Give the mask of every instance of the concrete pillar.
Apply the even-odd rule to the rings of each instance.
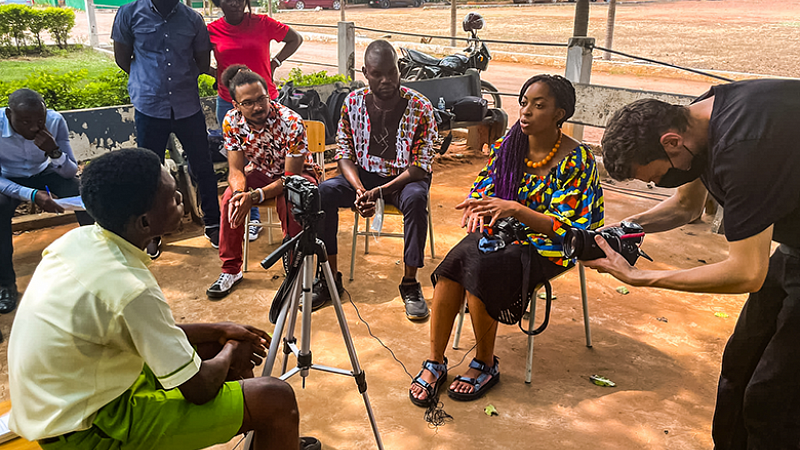
[[[354,22],[348,22],[342,21],[338,23],[337,47],[338,51],[338,70],[339,74],[346,75],[352,80],[355,75],[355,33]]]
[[[592,53],[592,49],[595,43],[595,39],[586,37],[574,37],[569,40],[568,46],[565,77],[573,83],[579,83],[590,84],[593,57]],[[583,137],[583,125],[573,125],[571,130],[564,130],[579,142]]]
[[[450,11],[450,19],[451,23],[450,26],[450,34],[452,38],[455,38],[457,33],[457,0],[451,0]],[[457,43],[456,39],[451,39],[450,44],[451,47],[456,47]]]
[[[84,0],[86,13],[87,13],[89,37],[89,45],[93,48],[99,47],[99,40],[97,28],[97,23],[94,4],[93,0]]]

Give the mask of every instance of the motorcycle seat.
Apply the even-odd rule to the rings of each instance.
[[[408,55],[411,60],[416,63],[424,65],[436,66],[442,61],[438,58],[433,57],[425,53],[412,49],[407,49]]]

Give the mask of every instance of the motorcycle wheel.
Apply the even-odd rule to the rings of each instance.
[[[482,97],[487,100],[489,108],[502,108],[501,96],[497,93],[498,91],[496,87],[487,81],[481,80],[480,84],[481,88]]]
[[[401,74],[401,78],[405,80],[414,81],[428,79],[435,77],[432,71],[426,67],[422,66],[406,66],[405,74]]]

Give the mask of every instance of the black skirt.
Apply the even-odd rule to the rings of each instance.
[[[451,250],[431,275],[433,286],[442,277],[458,282],[470,293],[483,302],[490,316],[501,323],[514,324],[519,322],[537,285],[565,271],[567,267],[557,265],[539,254],[532,245],[510,245],[496,252],[484,253],[479,250],[478,243],[481,237],[480,233],[470,233]],[[529,266],[528,292],[522,297],[523,272],[525,264]]]

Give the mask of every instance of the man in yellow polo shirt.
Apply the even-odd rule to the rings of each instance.
[[[151,238],[175,230],[182,217],[181,197],[172,178],[154,153],[140,149],[125,149],[101,156],[88,165],[82,177],[81,194],[88,211],[98,224],[72,230],[47,248],[17,311],[9,342],[8,361],[12,407],[10,429],[29,440],[38,440],[43,449],[197,449],[228,441],[238,434],[255,429],[255,449],[321,448],[314,438],[298,438],[299,415],[292,387],[274,378],[252,378],[252,369],[264,357],[269,335],[257,328],[230,323],[176,325],[165,298],[148,266],[150,259],[143,250]]]

